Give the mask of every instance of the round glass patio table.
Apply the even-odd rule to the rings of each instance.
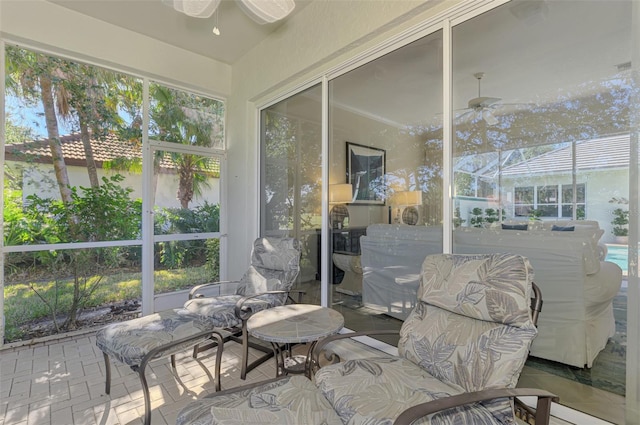
[[[329,308],[308,304],[292,304],[272,308],[258,312],[251,316],[247,322],[247,330],[249,334],[264,341],[271,343],[276,360],[277,368],[277,375],[292,373],[303,373],[310,377],[311,369],[311,362],[310,355],[317,342],[323,338],[337,333],[344,327],[344,317],[338,312]],[[292,355],[291,350],[293,344],[309,343],[306,355]]]

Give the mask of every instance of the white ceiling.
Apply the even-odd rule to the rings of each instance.
[[[241,10],[235,0],[223,0],[214,15],[206,19],[190,17],[176,11],[159,0],[47,0],[61,6],[123,28],[136,32],[181,48],[231,65],[258,44],[272,32],[281,26],[286,24],[289,19],[309,4],[310,0],[295,0],[296,5],[292,14],[277,23],[259,25]],[[211,32],[216,24],[222,33],[217,37]]]

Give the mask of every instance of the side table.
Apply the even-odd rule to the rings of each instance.
[[[277,366],[277,375],[292,373],[303,373],[309,378],[311,373],[311,360],[310,355],[318,340],[337,333],[344,327],[344,320],[343,315],[333,309],[309,304],[292,304],[272,308],[258,312],[251,316],[247,322],[247,330],[251,335],[264,341],[270,342],[273,348]],[[293,356],[291,352],[291,344],[310,343],[306,355]]]

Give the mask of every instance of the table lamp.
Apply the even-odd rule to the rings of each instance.
[[[422,191],[401,191],[394,194],[392,198],[391,203],[396,206],[396,214],[394,217],[394,222],[414,225],[418,223],[419,217],[419,213],[416,207],[417,206],[422,204]],[[402,207],[405,207],[403,211]]]
[[[349,216],[349,212],[345,203],[352,201],[352,185],[347,183],[345,184],[338,184],[330,185],[329,190],[329,202],[332,206],[330,210],[330,223],[332,228],[340,229],[344,227],[344,222]]]

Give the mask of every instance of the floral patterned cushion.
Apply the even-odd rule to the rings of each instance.
[[[106,354],[128,365],[136,370],[146,355],[154,349],[180,339],[190,337],[211,329],[210,324],[199,316],[181,309],[169,310],[122,322],[110,324],[97,331],[96,338],[96,345]],[[177,352],[197,344],[199,340],[193,340],[184,345],[173,348],[171,352]],[[201,341],[207,340],[210,334],[201,337]],[[169,355],[169,351],[161,355]]]
[[[300,249],[298,240],[292,238],[259,238],[254,243],[251,260],[252,265],[259,268],[283,271],[298,270],[299,266]]]
[[[535,326],[521,328],[468,318],[421,302],[416,307],[403,325],[398,348],[400,356],[418,365],[436,378],[470,392],[488,388],[515,387],[529,350],[530,345],[536,334]]]
[[[243,297],[240,295],[225,295],[205,298],[196,298],[189,300],[184,304],[183,308],[193,314],[197,314],[210,323],[211,327],[222,328],[229,328],[237,326],[241,323],[240,318],[236,316],[235,309],[235,304]],[[255,312],[283,304],[278,297],[271,295],[264,295],[246,301],[243,305],[250,307],[251,311]]]
[[[235,314],[236,303],[243,297],[275,290],[291,290],[299,271],[300,248],[298,240],[292,238],[258,238],[254,242],[251,265],[238,284],[235,294],[193,299],[189,300],[184,304],[184,308],[190,312],[206,317],[213,326],[224,328],[234,327],[240,324],[240,320]],[[254,312],[281,305],[286,302],[286,294],[269,294],[250,299],[244,304]]]
[[[397,358],[354,360],[321,368],[316,374],[316,383],[345,423],[387,424],[391,422],[404,410],[413,405],[454,394],[492,388],[515,387],[528,354],[530,345],[537,333],[530,315],[531,267],[524,257],[507,254],[485,255],[442,255],[429,256],[425,259],[422,269],[418,303],[401,328]],[[473,405],[423,418],[422,423],[470,423],[477,424],[510,423],[513,419],[512,403],[508,398]]]
[[[417,365],[405,359],[389,357],[353,360],[321,368],[315,375],[316,383],[324,395],[331,403],[344,424],[361,424],[374,425],[390,424],[406,409],[418,404],[464,392],[462,388],[450,385],[435,378]],[[485,406],[477,404],[435,413],[415,423],[424,424],[502,424]]]
[[[291,289],[299,272],[300,248],[298,240],[293,238],[258,238],[254,243],[252,251],[250,267],[241,279],[241,284],[237,293],[245,296],[272,290],[287,290]],[[285,298],[277,297],[282,304]]]
[[[251,424],[306,425],[342,425],[342,422],[326,399],[322,395],[311,381],[301,376],[291,376],[280,380],[228,394],[216,395],[189,404],[178,415],[175,425],[228,425]]]
[[[462,315],[482,320],[507,324],[515,326],[527,326],[531,325],[530,312],[531,284],[533,277],[533,270],[528,260],[522,256],[509,254],[474,255],[442,254],[427,256],[422,266],[422,282],[418,295],[419,300]]]

